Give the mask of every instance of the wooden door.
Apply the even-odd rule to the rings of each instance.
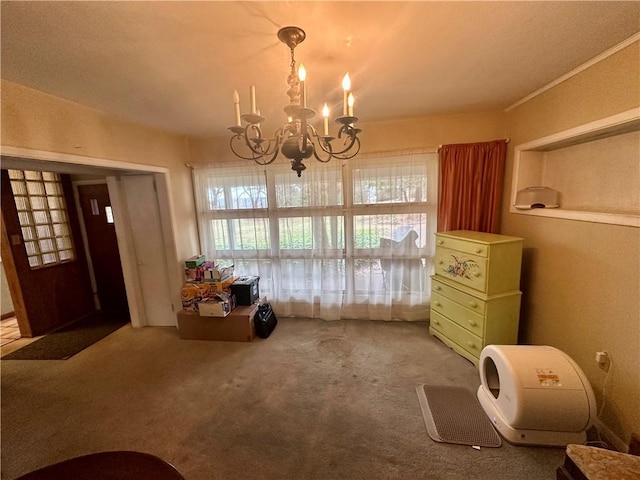
[[[101,311],[128,312],[128,306],[124,280],[113,218],[107,184],[93,184],[91,185],[78,185],[79,200],[87,236],[87,241],[92,264]]]

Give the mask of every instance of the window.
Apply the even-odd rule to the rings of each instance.
[[[12,190],[29,264],[32,269],[53,265],[73,260],[75,258],[62,184],[59,175],[55,173],[30,171],[8,170]]]
[[[236,275],[260,275],[260,292],[278,305],[279,310],[293,314],[324,318],[371,318],[370,307],[387,319],[406,317],[412,309],[418,318],[427,318],[428,285],[437,213],[437,154],[428,153],[388,155],[330,162],[326,164],[312,163],[300,178],[287,165],[273,164],[266,167],[246,163],[241,167],[220,166],[194,169],[194,178],[202,247],[207,257],[223,265],[234,264]]]

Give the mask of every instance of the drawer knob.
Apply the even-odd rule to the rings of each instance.
[[[476,344],[472,341],[468,341],[467,344],[468,346],[472,348],[476,348],[475,345]]]
[[[479,272],[475,272],[474,274],[474,278],[475,277],[477,278],[481,276],[481,273]]]
[[[442,240],[438,240],[438,245],[443,245],[444,243],[444,241]]]
[[[438,301],[434,301],[434,305],[437,306],[441,306],[441,305]]]
[[[477,325],[476,321],[472,320],[468,320],[468,324],[473,327]]]
[[[476,308],[478,306],[477,302],[473,301],[469,302],[470,307],[472,308]]]
[[[434,319],[433,322],[435,325],[439,325],[439,321],[436,319]]]
[[[441,290],[441,287],[439,285],[435,285],[437,286],[434,286],[434,290],[439,291]]]
[[[479,254],[482,253],[482,249],[481,248],[477,248],[475,251],[475,253]]]

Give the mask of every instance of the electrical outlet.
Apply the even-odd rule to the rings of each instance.
[[[595,359],[601,369],[608,372],[610,365],[610,358],[608,352],[604,351],[598,351],[597,353],[596,351]]]

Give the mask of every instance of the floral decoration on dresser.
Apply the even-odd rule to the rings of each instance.
[[[480,267],[473,259],[461,260],[456,255],[451,255],[454,261],[446,266],[444,272],[453,277],[459,277],[471,280],[472,278],[472,272],[476,271]]]

